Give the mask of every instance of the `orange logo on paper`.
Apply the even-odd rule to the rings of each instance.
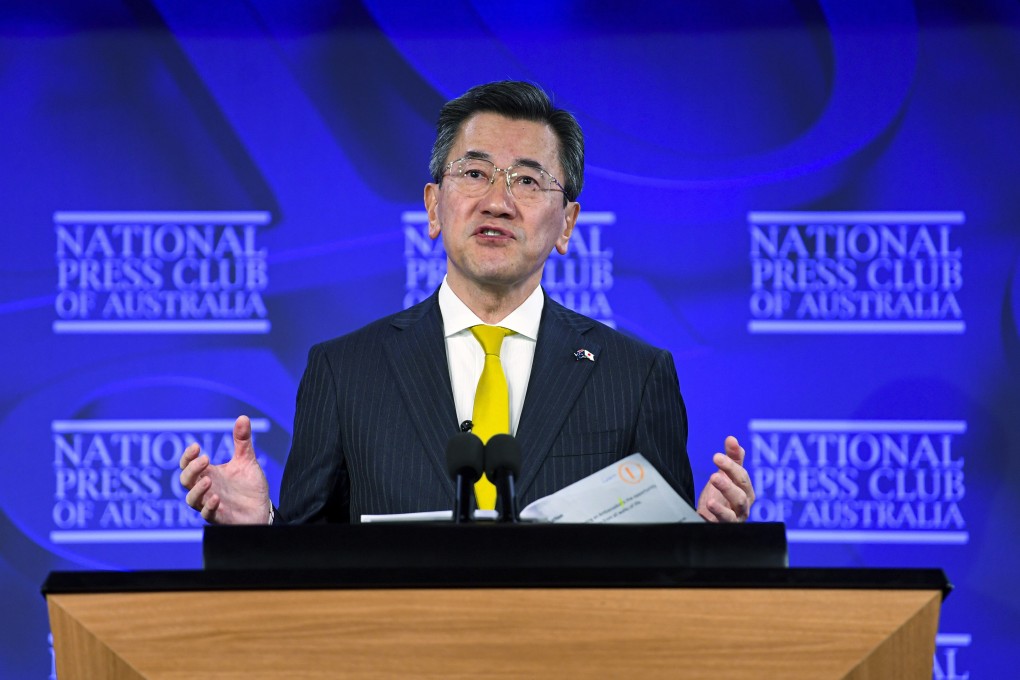
[[[619,465],[618,470],[618,474],[622,481],[629,484],[636,484],[642,482],[644,475],[644,470],[642,465],[636,462],[627,462]]]

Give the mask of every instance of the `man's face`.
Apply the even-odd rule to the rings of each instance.
[[[579,204],[569,201],[565,207],[562,193],[557,191],[544,192],[539,203],[521,204],[508,190],[503,173],[498,173],[494,182],[481,196],[465,196],[448,177],[440,185],[429,183],[425,188],[425,205],[428,212],[430,237],[435,238],[441,234],[448,257],[448,280],[453,290],[462,296],[474,293],[508,293],[515,290],[529,294],[540,282],[544,263],[554,247],[564,254],[579,210]],[[564,174],[558,158],[558,140],[548,125],[532,121],[514,120],[488,112],[474,115],[463,123],[446,162],[470,154],[483,154],[499,169],[522,163],[535,163],[562,182]]]

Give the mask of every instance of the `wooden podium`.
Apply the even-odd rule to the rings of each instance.
[[[494,676],[498,677],[869,678],[931,678],[940,603],[950,587],[940,569],[791,569],[780,566],[737,567],[726,557],[719,566],[690,565],[690,555],[670,543],[691,530],[657,529],[631,532],[586,527],[581,538],[600,536],[608,541],[578,557],[545,562],[537,558],[544,544],[553,558],[564,558],[552,543],[569,545],[578,530],[570,527],[510,527],[458,532],[421,526],[400,528],[356,527],[305,527],[296,533],[266,526],[220,535],[220,549],[206,547],[207,568],[201,571],[97,572],[54,572],[45,584],[60,680],[79,678],[285,678]],[[286,551],[318,533],[343,564],[309,569],[279,565],[281,549],[300,564],[302,549]],[[210,554],[221,560],[242,533],[240,543],[263,543],[271,564],[209,567]],[[503,548],[466,564],[446,563],[443,554],[460,556],[450,545],[471,546],[479,536]],[[377,545],[369,565],[343,546]],[[728,543],[743,530],[750,537],[756,524],[724,531]],[[644,567],[622,554],[632,548],[643,555]],[[696,529],[702,543],[712,543],[713,529]],[[441,552],[419,552],[422,545],[442,545]],[[710,562],[710,549],[695,562]],[[238,559],[251,561],[241,545]]]

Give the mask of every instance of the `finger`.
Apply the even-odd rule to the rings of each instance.
[[[201,477],[204,472],[209,468],[210,461],[208,456],[203,455],[198,458],[190,462],[181,472],[179,478],[181,484],[184,488],[191,489]]]
[[[714,496],[707,499],[702,508],[699,508],[699,514],[710,523],[730,523],[738,521],[736,513],[724,503],[721,497]]]
[[[196,458],[197,458],[200,452],[200,447],[198,443],[191,443],[184,451],[180,459],[179,464],[181,469],[184,470],[188,464]]]
[[[699,507],[697,511],[698,514],[709,523],[720,523],[719,519],[710,511],[708,510],[707,505],[704,507]]]
[[[233,429],[234,451],[233,458],[243,458],[247,456],[254,458],[254,452],[252,442],[250,419],[246,415],[238,416]]]
[[[722,498],[718,502],[718,506],[725,506],[737,517],[746,517],[750,506],[748,493],[729,477],[721,472],[716,472],[711,476],[710,481],[713,487],[718,491]],[[710,507],[715,498],[709,497]]]
[[[745,493],[746,499],[746,508],[750,508],[756,497],[751,477],[748,471],[734,460],[726,456],[717,454],[712,458],[722,472]]]
[[[735,523],[739,521],[735,512],[730,508],[722,504],[709,503],[708,508],[709,512],[712,514],[714,523]]]
[[[723,454],[717,453],[713,457],[713,462],[719,469],[723,473],[736,484],[740,486],[746,490],[752,488],[749,472],[736,461]]]
[[[737,439],[733,436],[727,436],[724,442],[724,448],[727,457],[742,465],[745,458],[745,450],[740,445]]]
[[[205,497],[212,485],[211,481],[207,476],[198,480],[189,491],[185,498],[186,503],[192,508],[196,510],[203,511],[207,500]]]
[[[219,495],[213,494],[204,505],[201,510],[202,517],[208,522],[212,523],[216,521],[216,512],[220,503]]]

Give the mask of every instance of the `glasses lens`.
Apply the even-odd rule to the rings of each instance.
[[[526,166],[517,166],[507,170],[511,186],[511,191],[515,197],[524,200],[540,200],[553,187],[549,177],[543,170]]]
[[[522,202],[532,203],[544,200],[549,191],[558,189],[550,176],[541,169],[528,166],[513,166],[505,171],[497,168],[488,160],[476,158],[464,158],[451,162],[448,175],[457,189],[466,195],[479,196],[489,190],[495,174],[502,172],[508,177],[510,190],[515,199]]]
[[[474,158],[465,158],[453,162],[449,173],[461,189],[468,193],[482,193],[487,189],[495,170],[494,164],[486,160]]]

